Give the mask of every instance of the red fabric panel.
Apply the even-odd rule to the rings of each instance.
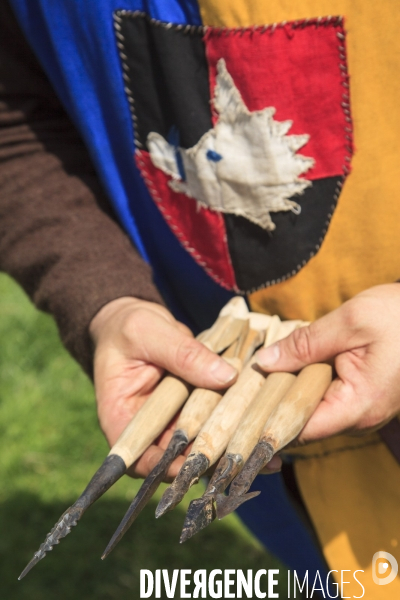
[[[151,195],[172,230],[183,246],[200,266],[218,283],[229,290],[238,290],[228,250],[227,237],[224,220],[221,214],[198,206],[196,201],[182,194],[172,191],[168,185],[169,177],[154,166],[148,152],[137,150],[135,154],[136,162]]]
[[[348,108],[341,105],[348,102],[347,71],[345,59],[344,33],[342,25],[332,19],[322,24],[310,23],[294,27],[290,23],[283,26],[234,30],[209,28],[205,34],[206,53],[210,69],[210,91],[213,99],[214,93],[217,60],[224,58],[228,69],[248,108],[253,111],[272,106],[276,108],[275,119],[279,121],[292,120],[293,125],[288,134],[310,134],[310,140],[298,153],[313,157],[316,162],[315,167],[304,175],[308,179],[317,179],[337,175],[348,171],[348,163],[351,152],[351,140],[346,140],[346,128],[351,129],[351,123],[345,121]]]

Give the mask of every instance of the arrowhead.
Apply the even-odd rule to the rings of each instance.
[[[223,494],[218,494],[216,498],[216,517],[220,520],[237,509],[241,505],[251,499],[258,496],[262,492],[258,491],[253,492],[242,495],[230,495],[226,496]]]
[[[215,519],[216,515],[212,497],[202,497],[191,502],[188,509],[180,538],[180,543],[183,543],[197,533],[197,532],[206,527]]]

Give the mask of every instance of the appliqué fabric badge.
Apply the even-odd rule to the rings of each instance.
[[[142,13],[119,10],[115,15],[116,32],[134,124],[137,162],[151,195],[173,231],[193,257],[218,283],[231,290],[248,292],[282,281],[298,272],[318,250],[325,235],[349,167],[352,150],[352,134],[343,24],[339,17],[236,30],[171,25],[152,20]]]
[[[169,186],[175,191],[196,199],[201,205],[219,212],[241,215],[268,231],[275,229],[269,213],[290,210],[298,214],[301,207],[291,197],[302,193],[312,182],[298,178],[314,164],[313,158],[307,158],[296,153],[309,139],[308,135],[286,135],[292,125],[292,121],[280,122],[274,120],[275,110],[272,106],[259,111],[249,111],[226,68],[225,60],[221,57],[217,64],[217,76],[214,103],[219,118],[214,127],[204,134],[197,144],[188,150],[171,145],[158,133],[152,132],[148,135],[147,142],[153,164],[172,177]]]

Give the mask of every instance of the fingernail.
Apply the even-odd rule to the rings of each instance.
[[[218,359],[211,365],[210,372],[219,383],[223,384],[227,384],[235,378],[237,374],[237,370],[226,362],[226,361],[222,359]]]
[[[278,456],[274,456],[268,464],[264,466],[264,467],[261,471],[262,474],[266,475],[270,474],[274,474],[280,472],[282,468],[282,459]]]
[[[266,466],[267,469],[271,471],[277,471],[281,470],[282,466],[282,459],[278,456],[274,456],[271,460]]]
[[[272,366],[279,360],[280,356],[280,347],[276,344],[272,345],[262,349],[258,352],[256,357],[258,365],[262,368],[264,367],[268,367]]]

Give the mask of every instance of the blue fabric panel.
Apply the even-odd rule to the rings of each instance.
[[[233,295],[214,283],[181,246],[170,230],[150,197],[133,161],[134,148],[132,126],[128,103],[124,90],[120,62],[115,41],[112,12],[119,9],[147,11],[152,17],[165,21],[197,25],[201,23],[197,3],[193,0],[71,0],[10,0],[25,33],[66,108],[85,141],[100,177],[120,220],[145,259],[150,261],[154,269],[156,281],[174,314],[195,329],[208,326],[220,308]],[[286,496],[279,475],[257,480],[257,487],[264,490],[263,495],[243,506],[238,512],[244,521],[260,540],[286,563],[299,571],[315,568],[323,569],[319,555]]]
[[[133,162],[134,148],[132,126],[128,103],[123,86],[121,67],[116,45],[112,14],[118,9],[147,11],[152,17],[165,21],[177,23],[201,24],[197,3],[193,0],[165,0],[161,2],[133,0],[65,0],[58,2],[46,0],[10,0],[24,31],[68,112],[85,140],[95,165],[119,218],[143,257],[152,263],[157,283],[174,314],[195,329],[207,326],[220,308],[232,295],[213,282],[182,247],[170,230],[151,199]]]
[[[309,532],[298,516],[287,494],[281,474],[257,476],[249,491],[261,491],[260,495],[250,500],[239,507],[237,513],[245,524],[260,541],[264,544],[266,548],[279,558],[292,570],[296,570],[299,576],[303,579],[308,569],[309,575],[309,581],[313,582],[317,569],[320,573],[323,581],[326,580],[327,573],[325,564],[320,551]]]

